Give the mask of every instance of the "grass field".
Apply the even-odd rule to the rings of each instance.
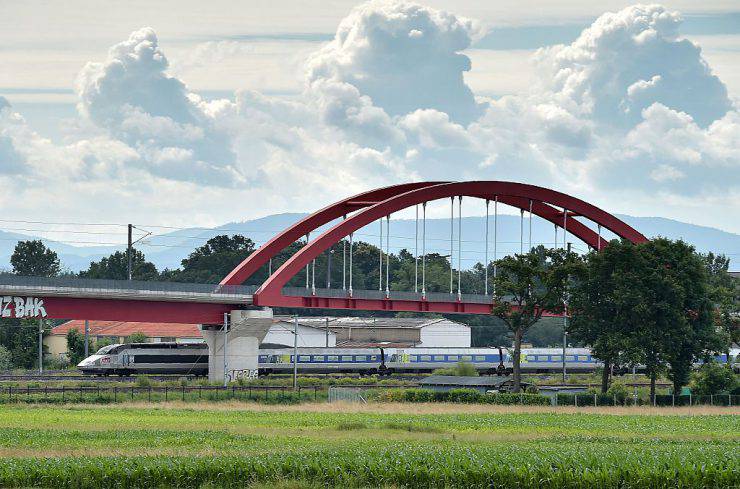
[[[740,487],[740,410],[733,408],[597,408],[573,410],[569,408],[385,404],[363,405],[323,404],[291,406],[266,406],[224,402],[195,404],[45,407],[20,405],[0,406],[0,487],[151,487],[242,487],[246,485],[298,487]]]

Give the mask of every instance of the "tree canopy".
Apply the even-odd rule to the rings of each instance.
[[[16,275],[30,276],[53,277],[59,275],[61,268],[59,259],[56,253],[45,246],[41,240],[18,241],[10,260],[13,271]]]
[[[85,271],[80,272],[79,276],[82,278],[97,279],[128,280],[128,254],[124,251],[118,251],[96,262],[91,262],[89,268]],[[159,280],[159,274],[154,264],[146,260],[144,253],[136,249],[132,249],[132,279],[145,281],[152,280]]]

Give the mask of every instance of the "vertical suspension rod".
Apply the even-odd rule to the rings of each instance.
[[[488,295],[488,270],[489,262],[488,258],[489,244],[488,242],[489,238],[489,208],[490,200],[486,198],[485,203],[486,208],[485,219],[485,240],[484,263],[484,287],[485,295]]]
[[[388,214],[386,218],[386,285],[385,290],[386,298],[389,298],[390,289],[389,288],[389,281],[390,277],[389,273],[390,263],[389,261],[390,257],[390,214]]]
[[[378,291],[382,291],[383,287],[383,220],[382,217],[379,221],[380,226],[379,243],[379,287]]]
[[[426,226],[426,201],[422,205],[423,218],[422,223],[422,298],[426,300],[426,290],[425,286],[426,282],[425,279],[426,273],[425,275],[426,254],[425,250],[426,232],[425,234]]]
[[[453,292],[453,272],[454,242],[454,195],[451,199],[450,227],[450,255],[449,259],[450,265],[450,272],[449,291],[451,295]]]
[[[461,254],[461,241],[462,219],[461,213],[463,196],[459,196],[458,207],[458,285],[457,291],[458,297],[458,301],[462,300],[461,299],[461,271],[462,267]]]
[[[418,203],[415,207],[415,279],[414,292],[418,294],[418,271],[419,253],[418,240],[419,214]]]

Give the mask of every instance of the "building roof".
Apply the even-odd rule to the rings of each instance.
[[[372,342],[348,340],[341,341],[341,340],[336,343],[337,348],[410,348],[415,346],[416,342],[398,342],[382,341]]]
[[[329,329],[354,328],[375,328],[379,329],[392,328],[396,329],[400,328],[419,329],[426,326],[441,322],[447,322],[456,324],[467,327],[467,325],[443,318],[382,318],[360,317],[329,317]],[[315,327],[324,327],[326,323],[326,317],[304,317],[298,319],[301,324],[311,325]],[[281,319],[285,321],[293,321],[290,317],[282,315]]]
[[[197,324],[181,324],[146,322],[101,321],[89,321],[89,331],[91,335],[98,336],[128,336],[134,333],[140,332],[149,337],[199,338],[202,336]],[[85,320],[71,320],[52,329],[51,335],[66,335],[70,329],[77,329],[80,333],[84,332],[85,324]]]
[[[419,381],[419,385],[425,386],[452,386],[475,387],[497,387],[512,381],[512,377],[484,377],[462,376],[431,375]],[[523,382],[522,385],[528,385]]]

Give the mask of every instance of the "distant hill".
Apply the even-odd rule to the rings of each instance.
[[[160,268],[177,268],[182,260],[195,248],[202,245],[210,238],[219,234],[242,234],[261,244],[278,232],[306,215],[285,213],[241,222],[232,222],[211,229],[193,228],[180,230],[151,237],[138,247]],[[619,217],[649,237],[662,236],[674,239],[681,238],[692,244],[701,252],[725,253],[733,260],[731,269],[740,271],[740,235],[713,228],[695,225],[658,217],[637,217],[620,215]],[[45,240],[46,244],[58,253],[64,267],[74,272],[87,268],[90,262],[111,254],[122,247],[100,246],[79,247],[53,241]],[[468,267],[483,261],[485,254],[484,217],[465,217],[462,224],[463,254],[463,266]],[[520,217],[511,215],[500,215],[499,219],[498,244],[499,255],[518,252],[520,244]],[[449,254],[449,219],[427,219],[427,252]],[[392,220],[390,245],[393,252],[405,247],[414,252],[414,220]],[[36,239],[31,235],[0,231],[0,269],[10,269],[9,260],[17,240]],[[535,217],[533,221],[533,244],[544,243],[550,247],[554,242],[555,234],[553,225]],[[378,244],[378,224],[374,223],[355,234],[357,240]],[[586,245],[576,240],[573,245],[577,251],[585,251]],[[525,219],[525,246],[528,239],[528,224]],[[558,242],[562,245],[563,235],[560,229]],[[488,258],[492,258],[493,248],[491,243]],[[490,224],[490,235],[493,239],[492,218]],[[571,235],[568,241],[575,241]],[[605,233],[605,238],[612,237]]]

